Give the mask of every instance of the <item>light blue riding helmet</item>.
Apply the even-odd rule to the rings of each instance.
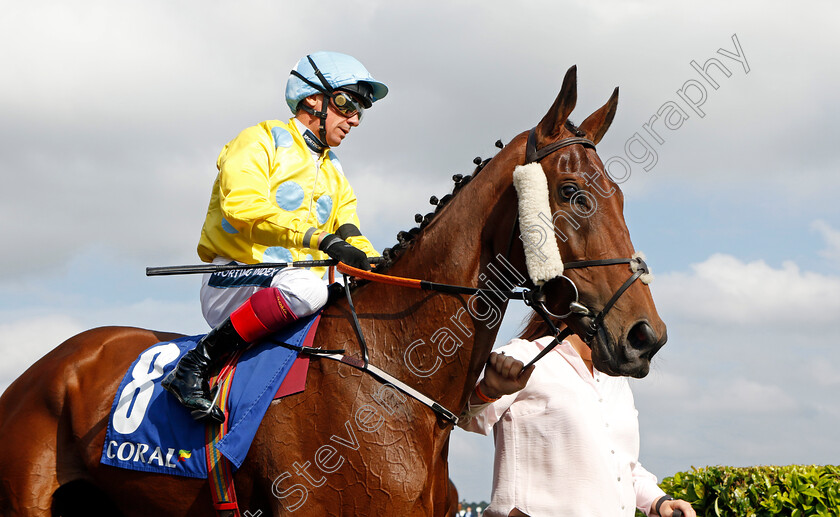
[[[358,94],[368,109],[373,102],[383,98],[388,94],[388,88],[385,84],[375,80],[361,63],[351,56],[336,52],[320,51],[301,58],[292,72],[287,82],[285,95],[287,103],[293,113],[297,112],[298,105],[301,100],[311,95],[321,93],[331,93],[335,90],[346,89]],[[328,89],[311,64],[313,63],[328,84]],[[356,84],[365,85],[360,89],[351,87]]]

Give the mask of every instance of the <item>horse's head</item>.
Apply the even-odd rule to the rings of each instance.
[[[617,87],[606,104],[576,127],[567,120],[576,103],[576,68],[572,66],[567,73],[560,93],[549,111],[527,138],[526,161],[533,161],[541,166],[547,180],[549,217],[539,216],[546,225],[541,231],[543,240],[553,230],[553,238],[548,243],[551,250],[555,239],[565,268],[556,264],[551,276],[562,271],[563,276],[546,281],[542,288],[546,308],[556,316],[564,316],[561,320],[590,345],[595,367],[606,374],[642,377],[648,373],[651,358],[666,342],[666,328],[656,311],[647,283],[651,277],[645,273],[643,260],[637,258],[623,216],[623,196],[619,188],[608,176],[594,148],[607,131],[616,111],[618,92]],[[527,228],[523,227],[522,236],[527,254],[530,243]],[[552,262],[551,253],[538,252],[541,260]],[[612,259],[627,259],[622,262],[610,263]]]

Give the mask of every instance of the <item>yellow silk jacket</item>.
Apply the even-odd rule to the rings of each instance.
[[[292,118],[287,124],[276,120],[264,122],[244,130],[223,148],[217,160],[218,171],[198,247],[198,253],[202,261],[211,262],[217,255],[245,263],[281,262],[330,258],[316,248],[322,232],[335,233],[370,256],[379,256],[368,239],[357,233],[359,222],[356,212],[357,201],[352,188],[345,177],[335,154],[328,148],[322,151],[319,168]],[[312,268],[321,277],[327,268]]]

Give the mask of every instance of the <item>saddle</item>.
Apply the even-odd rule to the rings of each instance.
[[[228,362],[211,381],[215,396],[226,417],[224,424],[197,422],[190,417],[190,412],[160,387],[160,380],[174,367],[181,356],[193,347],[202,336],[190,336],[154,345],[141,353],[131,366],[119,386],[112,405],[100,462],[114,467],[210,480],[217,509],[233,511],[232,515],[238,515],[232,484],[232,472],[241,466],[262,419],[272,400],[304,391],[309,357],[298,352],[311,347],[321,314],[316,314],[301,320],[230,358]]]

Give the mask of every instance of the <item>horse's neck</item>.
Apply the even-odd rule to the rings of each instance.
[[[482,300],[475,297],[445,294],[372,283],[355,290],[354,301],[369,349],[370,362],[457,413],[469,392],[468,385],[475,380],[489,353],[506,305],[497,299]],[[510,170],[489,170],[489,165],[482,175],[464,187],[417,237],[411,246],[389,271],[389,275],[457,285],[476,286],[485,283],[487,275],[481,274],[498,253],[491,248],[495,241],[487,236],[506,231],[487,227],[497,223],[504,211],[507,225],[512,225],[515,208],[510,205]],[[332,320],[335,330],[344,336],[348,350],[358,350],[357,339],[347,324],[346,316]],[[495,272],[505,271],[506,264],[495,264]],[[497,280],[496,288],[510,287]]]

